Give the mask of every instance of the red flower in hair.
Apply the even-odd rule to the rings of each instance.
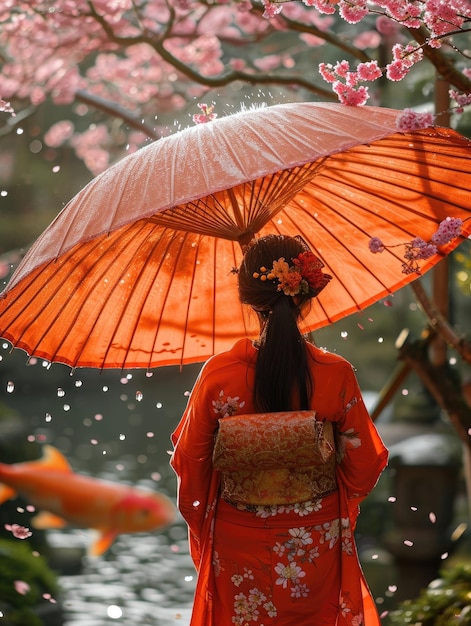
[[[316,295],[325,287],[332,278],[329,274],[325,274],[321,271],[324,265],[320,259],[315,254],[310,251],[306,251],[299,254],[297,258],[293,259],[293,263],[301,274],[302,278],[307,281],[310,289]]]

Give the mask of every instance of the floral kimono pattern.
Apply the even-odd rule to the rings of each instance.
[[[359,564],[353,535],[360,502],[372,490],[387,462],[387,452],[365,408],[351,364],[340,357],[309,345],[314,385],[311,407],[320,419],[335,422],[337,491],[317,500],[283,505],[234,505],[220,498],[220,473],[214,470],[212,463],[214,439],[220,417],[253,412],[252,391],[256,351],[249,340],[240,340],[231,350],[211,358],[203,367],[190,397],[186,411],[172,437],[174,448],[171,463],[178,477],[178,506],[189,527],[190,550],[198,575],[191,626],[314,626],[380,626],[379,617]]]

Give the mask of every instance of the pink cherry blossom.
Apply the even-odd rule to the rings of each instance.
[[[22,539],[26,539],[31,536],[32,536],[32,532],[28,528],[15,523],[13,524],[5,524],[4,526],[6,530],[11,532],[15,538]]]
[[[404,132],[426,128],[432,126],[434,122],[434,115],[431,113],[420,113],[406,107],[398,116],[396,120],[396,125],[397,129]]]
[[[30,586],[27,582],[20,580],[15,580],[14,583],[14,587],[16,592],[22,595],[26,595],[30,590]]]
[[[196,124],[200,124],[209,122],[216,118],[217,114],[213,112],[214,110],[214,104],[209,105],[202,103],[198,103],[198,107],[201,109],[201,113],[193,115],[193,122]]]

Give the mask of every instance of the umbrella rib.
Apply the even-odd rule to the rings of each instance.
[[[122,310],[118,321],[115,326],[115,331],[110,339],[108,347],[104,356],[103,361],[105,362],[112,345],[118,329],[123,321],[129,300],[128,301]],[[144,274],[145,270],[145,264],[143,264],[135,280],[135,285],[137,285]],[[129,341],[122,364],[122,369],[126,369],[126,362],[130,349],[131,343]],[[133,337],[138,326],[140,315],[137,315],[131,335]],[[155,241],[152,247],[152,253],[154,253],[158,246],[163,236],[163,232],[161,237]],[[165,253],[160,256],[161,259],[155,273],[156,275],[160,270],[164,259],[166,255]],[[123,270],[119,277],[119,281],[126,272],[132,263],[132,258],[127,266]],[[150,292],[148,292],[145,299],[140,306],[141,312],[144,308],[145,303]],[[169,243],[165,251],[167,252],[170,245]],[[150,365],[149,363],[148,370]],[[150,233],[148,237],[150,237]]]

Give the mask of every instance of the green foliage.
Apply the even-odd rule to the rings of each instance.
[[[417,599],[404,601],[398,610],[390,614],[390,624],[400,626],[408,625],[415,626],[471,626],[471,563],[463,563],[440,572],[440,578],[432,582],[427,588],[422,591]]]
[[[35,609],[38,605],[48,601],[43,598],[43,594],[50,594],[54,599],[59,590],[56,576],[42,556],[33,554],[29,545],[21,540],[0,539],[0,610],[5,618],[5,624],[23,626],[43,626],[43,622]],[[19,593],[15,588],[14,581],[22,581],[30,586],[26,594]]]

